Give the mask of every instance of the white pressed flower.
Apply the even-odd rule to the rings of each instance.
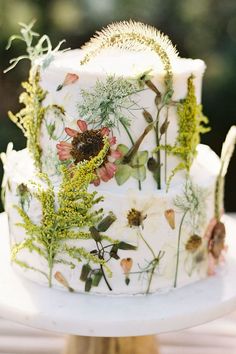
[[[195,249],[190,250],[188,246],[190,241],[191,237],[188,232],[184,232],[180,240],[179,253],[179,268],[183,270],[185,274],[186,274],[191,278],[194,274],[199,273],[206,272],[207,264],[206,260],[208,256],[207,249],[207,241],[204,239],[199,237],[201,240],[201,244]],[[173,243],[167,243],[163,245],[162,249],[168,257],[169,261],[166,264],[163,270],[163,275],[168,279],[173,279],[174,280],[176,269],[177,251],[176,247]]]
[[[122,204],[120,208],[118,218],[118,222],[111,226],[110,231],[112,231],[116,234],[118,238],[124,239],[128,242],[132,242],[130,241],[135,239],[138,245],[139,235],[140,237],[140,232],[148,239],[151,235],[156,235],[158,226],[160,222],[160,220],[164,220],[163,215],[163,211],[166,207],[166,205],[162,205],[162,201],[158,198],[148,195],[145,197],[140,198],[135,191],[128,191],[126,199],[122,201]],[[113,213],[116,213],[115,209]]]
[[[138,105],[135,101],[132,95],[137,94],[140,90],[138,83],[129,81],[121,77],[117,77],[114,75],[109,75],[105,81],[97,80],[93,88],[89,90],[81,90],[82,101],[78,105],[78,109],[79,113],[88,123],[92,124],[95,128],[103,126],[111,128],[115,127],[119,129],[120,124],[127,127],[130,125],[130,112],[134,109],[139,109]]]

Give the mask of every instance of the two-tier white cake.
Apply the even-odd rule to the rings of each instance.
[[[73,291],[107,294],[138,294],[163,291],[197,281],[213,273],[217,264],[221,261],[225,247],[225,231],[220,219],[222,212],[223,181],[229,158],[220,160],[208,146],[199,145],[199,136],[208,130],[206,117],[202,113],[201,102],[201,88],[205,65],[202,60],[181,59],[168,39],[152,28],[139,23],[128,22],[113,25],[101,33],[81,50],[53,51],[31,58],[32,65],[29,80],[24,86],[25,92],[20,96],[24,107],[18,114],[9,116],[24,132],[28,140],[27,148],[18,152],[9,150],[3,157],[5,173],[4,183],[5,193],[5,208],[8,214],[11,240],[12,264],[17,271],[26,277],[41,284]],[[230,148],[235,141],[235,128],[231,131]]]

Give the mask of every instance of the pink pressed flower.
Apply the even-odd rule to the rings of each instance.
[[[204,237],[208,242],[208,274],[215,274],[215,269],[218,263],[224,262],[224,254],[225,254],[227,250],[227,246],[225,244],[225,227],[223,223],[219,221],[215,218],[212,218],[209,223],[205,233]]]
[[[77,125],[80,131],[66,127],[65,131],[72,139],[71,143],[66,142],[62,141],[57,146],[59,159],[62,161],[73,159],[75,165],[85,160],[89,160],[97,155],[102,149],[104,145],[103,140],[104,136],[108,137],[110,145],[110,148],[102,164],[96,171],[97,178],[93,182],[95,186],[99,185],[101,180],[105,182],[109,181],[114,175],[116,171],[116,166],[114,162],[118,159],[122,157],[122,153],[112,147],[116,144],[116,138],[112,136],[110,138],[110,131],[107,127],[103,127],[100,129],[95,130],[93,129],[89,130],[86,122],[82,120],[78,120]]]
[[[80,77],[76,74],[72,73],[68,73],[65,77],[63,83],[61,84],[57,87],[57,91],[61,90],[63,87],[68,85],[71,84],[75,83],[79,78]]]

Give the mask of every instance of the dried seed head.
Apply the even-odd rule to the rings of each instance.
[[[221,254],[221,253],[225,246],[225,237],[226,233],[225,226],[222,222],[217,222],[212,232],[212,234],[211,238],[209,242],[209,252],[211,252],[214,258],[218,260]]]
[[[95,130],[91,129],[93,130],[86,130],[86,131],[82,133],[78,133],[76,137],[73,138],[72,143],[72,147],[71,154],[75,161],[75,163],[78,163],[82,161],[87,160],[87,161],[98,155],[98,154],[102,149],[104,145],[103,138],[103,134],[102,136],[101,130]]]
[[[129,210],[127,215],[128,225],[131,227],[137,227],[142,226],[143,221],[146,219],[147,215],[144,214],[140,211],[135,209],[135,208],[131,208],[133,209]]]
[[[202,238],[199,236],[195,234],[191,236],[190,237],[187,242],[185,246],[186,251],[188,251],[192,253],[193,253],[197,250],[198,250],[202,243]]]

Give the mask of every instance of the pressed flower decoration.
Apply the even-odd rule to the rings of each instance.
[[[79,129],[77,132],[77,130],[66,127],[65,131],[68,136],[72,138],[71,142],[62,141],[57,144],[58,154],[60,160],[63,161],[72,160],[74,165],[81,163],[83,161],[88,161],[95,157],[103,149],[104,143],[104,137],[107,137],[110,145],[110,147],[105,157],[103,162],[100,167],[96,169],[96,177],[93,182],[96,186],[100,184],[101,180],[104,182],[108,182],[113,177],[115,173],[117,168],[114,162],[122,156],[120,151],[117,150],[113,147],[116,143],[116,137],[112,136],[109,128],[105,127],[98,129],[88,129],[88,126],[86,122],[82,120],[78,120],[77,125]]]
[[[55,91],[59,91],[64,87],[71,84],[76,83],[74,82],[78,81],[79,77],[77,74],[71,73],[67,73],[62,84],[58,85],[57,90]]]
[[[231,158],[234,152],[236,141],[236,126],[232,126],[230,129],[222,146],[221,157],[221,165],[219,173],[217,177],[215,192],[215,215],[210,221],[207,227],[204,237],[208,242],[208,272],[210,275],[214,274],[217,264],[224,260],[224,253],[226,252],[227,248],[225,241],[226,232],[224,223],[220,220],[223,212],[224,186],[225,178]]]

